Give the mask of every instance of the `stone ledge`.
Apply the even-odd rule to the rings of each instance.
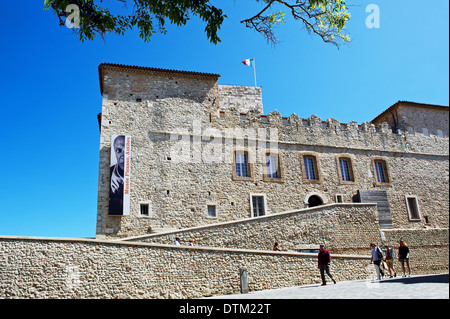
[[[258,250],[227,248],[206,247],[194,246],[195,247],[187,246],[179,246],[163,244],[145,243],[138,242],[110,241],[91,239],[69,238],[34,237],[18,236],[0,236],[0,241],[44,241],[49,242],[72,243],[93,244],[127,246],[143,247],[165,249],[199,251],[206,251],[230,253],[262,255],[285,256],[294,256],[308,258],[317,258],[317,254],[292,252],[279,252]],[[333,254],[332,257],[342,259],[365,259],[369,260],[371,256],[345,255],[341,255]]]

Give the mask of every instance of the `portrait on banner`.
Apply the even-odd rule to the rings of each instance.
[[[129,215],[130,211],[130,169],[131,147],[131,137],[124,135],[112,135],[111,149],[110,180],[109,215],[120,216]]]

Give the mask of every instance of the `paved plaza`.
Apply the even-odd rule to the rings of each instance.
[[[407,278],[401,278],[387,279],[380,281],[374,281],[370,280],[364,281],[338,282],[335,286],[331,283],[325,286],[317,285],[312,285],[256,292],[252,292],[248,294],[240,294],[214,297],[210,299],[449,299],[449,274],[437,275],[415,276]]]

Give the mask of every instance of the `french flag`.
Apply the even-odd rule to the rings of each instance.
[[[248,66],[252,66],[252,60],[254,59],[247,59],[241,62],[243,63],[243,64]]]

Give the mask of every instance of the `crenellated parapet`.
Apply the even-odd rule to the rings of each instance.
[[[448,149],[449,141],[448,137],[441,137],[432,135],[428,136],[421,134],[412,134],[407,131],[398,130],[394,133],[391,126],[386,122],[375,125],[369,122],[358,123],[353,121],[348,123],[342,123],[338,120],[333,118],[324,120],[313,114],[307,119],[299,117],[295,112],[288,117],[283,117],[279,111],[275,110],[265,115],[257,109],[253,109],[244,114],[234,107],[224,110],[212,111],[211,121],[215,128],[223,129],[237,127],[244,129],[274,129],[278,130],[279,143],[343,148],[380,151],[430,154],[448,156]]]

